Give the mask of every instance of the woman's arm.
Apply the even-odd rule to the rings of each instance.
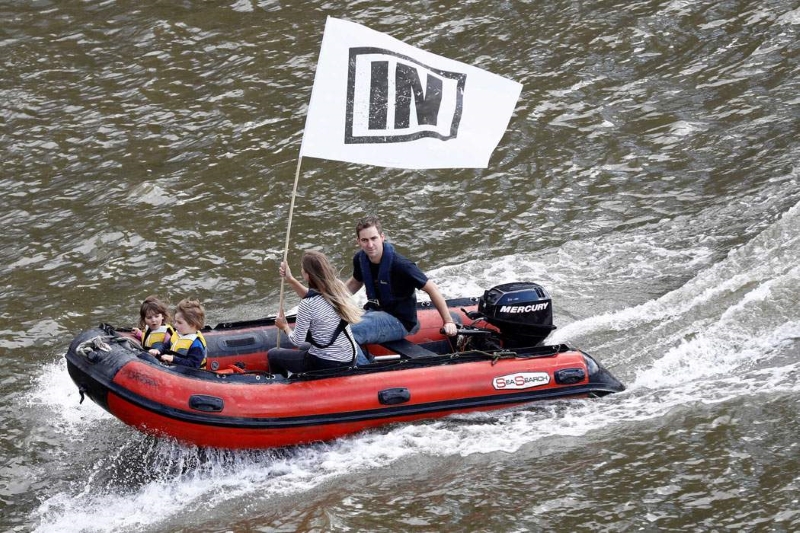
[[[283,310],[279,310],[278,316],[275,321],[275,325],[286,334],[289,340],[296,346],[298,346],[305,341],[310,325],[311,318],[307,300],[305,299],[299,303],[294,330],[288,326]]]
[[[304,286],[301,282],[292,276],[291,271],[289,267],[286,262],[282,262],[279,268],[279,275],[284,278],[287,282],[295,291],[299,297],[304,298],[308,291],[308,288]]]

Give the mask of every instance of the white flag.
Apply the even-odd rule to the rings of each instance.
[[[478,68],[415,48],[389,36],[355,23],[328,17],[325,28],[300,153],[304,156],[389,167],[418,169],[429,168],[487,168],[491,154],[504,134],[522,88],[521,84]]]

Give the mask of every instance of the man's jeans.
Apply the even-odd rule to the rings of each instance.
[[[418,329],[418,324],[411,332],[407,331],[399,319],[383,311],[366,311],[362,317],[361,321],[351,325],[352,332],[356,343],[360,345],[369,344],[378,344],[394,340],[399,340],[404,338],[411,333]],[[358,365],[364,365],[369,363],[368,359],[360,352],[357,362]]]

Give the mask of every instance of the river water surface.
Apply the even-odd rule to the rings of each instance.
[[[800,522],[800,5],[791,1],[527,1],[295,2],[246,0],[165,2],[8,0],[1,2],[0,161],[0,353],[6,369],[0,381],[0,530],[49,532],[402,531],[798,531]],[[78,396],[62,356],[75,333],[103,321],[131,327],[142,299],[155,291],[174,302],[191,295],[204,301],[209,324],[274,314],[280,289],[276,263],[282,256],[295,168],[324,24],[327,15],[360,23],[434,53],[475,65],[524,84],[517,109],[487,169],[409,171],[303,159],[289,255],[295,264],[306,247],[323,249],[348,277],[354,220],[377,211],[398,251],[414,258],[449,297],[476,295],[495,284],[518,280],[542,283],[553,295],[558,329],[551,339],[588,350],[628,386],[626,392],[598,400],[560,401],[490,414],[473,414],[376,430],[331,442],[278,451],[234,452],[196,449],[142,435]]]

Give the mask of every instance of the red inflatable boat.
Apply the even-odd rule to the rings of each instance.
[[[452,413],[503,408],[535,401],[568,397],[600,396],[624,390],[624,386],[588,354],[564,345],[549,346],[541,344],[553,328],[551,299],[543,288],[533,283],[513,283],[491,288],[482,297],[447,300],[453,314],[460,324],[458,337],[448,339],[440,332],[441,318],[430,304],[417,307],[421,328],[416,334],[401,341],[366,347],[376,360],[367,366],[309,372],[285,377],[269,374],[266,352],[279,342],[273,318],[222,324],[203,332],[208,346],[208,370],[163,365],[143,350],[130,334],[107,325],[81,332],[72,342],[66,355],[69,374],[81,392],[120,420],[150,434],[173,437],[185,443],[219,448],[268,448],[323,441],[386,424],[445,416]]]

